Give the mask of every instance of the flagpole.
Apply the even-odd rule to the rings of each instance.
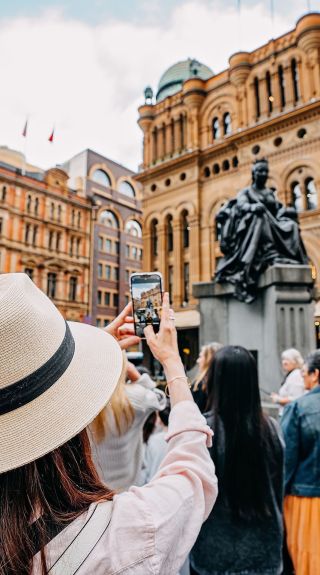
[[[237,5],[238,23],[238,41],[239,51],[241,51],[242,45],[242,36],[241,17],[241,0],[237,0]]]

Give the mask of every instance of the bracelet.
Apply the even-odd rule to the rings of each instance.
[[[185,375],[186,376],[177,376],[168,381],[165,388],[165,395],[168,397],[170,397],[169,390],[168,386],[174,382],[175,381],[180,379],[185,381],[188,385],[188,386],[190,390],[192,386],[192,384],[189,378]]]

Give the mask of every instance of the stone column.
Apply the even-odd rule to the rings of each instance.
[[[260,103],[261,117],[265,117],[269,115],[268,94],[267,86],[266,77],[264,77],[259,79],[259,85]]]
[[[143,236],[143,270],[147,271],[151,271],[153,268],[153,254],[151,253],[152,247],[151,238],[151,234],[150,232],[146,233],[144,231]]]
[[[199,251],[200,242],[199,217],[196,215],[192,216],[189,216],[188,219],[190,230],[189,238],[190,240],[189,244],[190,256],[190,296],[192,293],[191,287],[193,283],[200,281],[200,249]],[[192,295],[191,299],[191,303],[194,303]]]
[[[248,100],[247,104],[248,112],[248,123],[249,125],[256,122],[258,117],[256,106],[255,87],[254,82],[251,82],[249,86],[248,95],[247,100]],[[261,110],[261,105],[260,108]]]
[[[286,64],[283,69],[285,86],[286,107],[291,108],[294,104],[294,97],[293,82],[290,63],[286,63]]]
[[[158,243],[159,263],[160,271],[163,277],[163,284],[167,290],[167,258],[166,247],[167,249],[166,242],[166,227],[163,223],[162,225],[158,224]]]
[[[165,153],[165,137],[164,128],[163,124],[160,128],[159,126],[157,130],[158,142],[158,159],[163,160]]]
[[[172,146],[171,127],[171,122],[165,124],[165,156],[169,156],[173,153]]]
[[[144,165],[145,167],[149,167],[151,163],[151,126],[148,126],[145,131],[144,134],[143,148],[144,156]]]
[[[151,139],[151,161],[152,163],[156,163],[158,154],[157,149],[157,140],[158,132],[156,127],[152,130]]]
[[[272,95],[274,99],[273,102],[273,112],[280,112],[282,109],[281,94],[280,81],[280,77],[278,71],[278,69],[274,69],[271,75],[272,91]]]
[[[173,303],[175,308],[179,308],[182,303],[183,294],[182,259],[183,250],[182,245],[182,228],[180,219],[174,221],[173,225],[174,241],[174,284]]]

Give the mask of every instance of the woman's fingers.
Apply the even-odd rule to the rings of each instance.
[[[119,346],[120,344],[121,349],[125,350],[132,346],[139,344],[140,340],[141,339],[137,336],[133,335],[131,336],[125,337],[122,339],[118,340]]]

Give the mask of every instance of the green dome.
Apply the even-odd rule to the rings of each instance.
[[[201,79],[206,80],[213,76],[213,72],[210,68],[194,59],[189,59],[177,63],[170,67],[162,76],[159,82],[156,98],[157,102],[158,102],[180,91],[184,82],[185,81],[191,78],[198,77]]]

